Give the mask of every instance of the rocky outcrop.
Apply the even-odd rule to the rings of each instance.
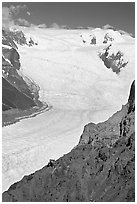
[[[19,49],[18,48],[12,37],[12,36],[9,35],[8,31],[4,30],[2,30],[2,45],[6,45],[15,49]]]
[[[39,44],[33,40],[32,37],[26,37],[24,33],[22,32],[24,31],[18,30],[13,30],[15,31],[7,30],[2,30],[2,44],[11,46],[12,47],[16,49],[18,49],[16,43],[19,45],[24,46],[22,45],[26,45],[30,47],[31,46]]]
[[[102,29],[100,28],[93,28],[86,31],[80,34],[80,38],[81,38],[83,43],[87,46],[94,45],[98,46],[106,44],[115,43],[113,44],[121,43],[125,42],[125,36],[130,38],[131,39],[130,35],[124,34],[120,34],[122,33],[114,29],[110,26],[110,28],[108,24],[108,29],[107,26]]]
[[[83,133],[78,144],[72,151],[56,161],[50,160],[49,164],[40,170],[28,176],[26,176],[20,181],[12,185],[9,190],[3,193],[3,202],[23,201],[30,202],[49,202],[54,201],[75,202],[73,201],[84,202],[88,201],[93,202],[131,202],[135,201],[135,158],[135,92],[135,84],[133,81],[128,102],[122,109],[105,122],[97,124],[98,125],[91,123],[85,126]]]
[[[114,38],[108,33],[106,33],[104,37],[104,39],[103,43],[106,43],[114,41]]]
[[[10,31],[9,34],[12,38],[13,40],[14,41],[18,44],[23,45],[27,45],[26,37],[25,36],[23,32],[21,31]]]
[[[96,36],[94,34],[90,33],[84,33],[80,34],[81,39],[82,37],[82,41],[84,44],[91,45],[95,45],[96,43]]]
[[[116,72],[114,73],[119,74],[122,68],[123,69],[128,63],[128,62],[125,58],[124,60],[124,55],[121,51],[117,50],[116,54],[115,51],[113,54],[113,47],[115,46],[109,45],[107,48],[103,49],[103,52],[100,52],[99,55],[100,59],[103,61],[105,66],[109,69],[111,68],[113,72]]]

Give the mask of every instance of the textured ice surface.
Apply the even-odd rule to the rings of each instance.
[[[5,190],[13,183],[21,179],[24,175],[29,174],[42,167],[47,163],[49,159],[56,159],[68,152],[77,144],[82,133],[84,125],[90,122],[99,122],[105,120],[115,112],[121,108],[121,105],[127,103],[130,86],[134,78],[134,46],[133,39],[127,36],[123,36],[124,43],[119,42],[117,45],[117,49],[122,49],[129,63],[127,65],[118,75],[107,69],[101,60],[98,56],[98,52],[102,50],[106,45],[90,46],[84,46],[80,37],[81,31],[40,29],[25,29],[24,32],[35,37],[39,45],[33,47],[21,46],[19,48],[21,67],[22,72],[28,77],[34,80],[40,87],[40,99],[53,106],[53,107],[50,111],[42,113],[34,118],[25,119],[13,125],[3,128],[3,190]],[[100,37],[99,30],[96,31]]]

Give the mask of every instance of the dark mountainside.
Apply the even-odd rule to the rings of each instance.
[[[39,96],[39,86],[34,82],[25,76],[23,76],[20,70],[21,65],[20,62],[20,56],[18,52],[18,49],[17,44],[21,45],[22,46],[32,46],[37,44],[30,38],[29,42],[27,43],[24,33],[21,31],[7,31],[3,30],[2,33],[2,97],[3,125],[6,125],[14,122],[19,120],[16,118],[20,118],[23,116],[31,114],[34,112],[38,111],[38,108],[40,108],[44,105],[38,100]],[[47,105],[45,102],[44,106],[47,107]]]
[[[78,145],[69,153],[65,155],[56,161],[51,160],[48,165],[32,174],[23,178],[22,180],[12,185],[8,191],[4,192],[2,197],[4,202],[22,201],[31,202],[29,201],[40,202],[60,201],[75,202],[73,201],[82,202],[86,201],[97,202],[131,202],[135,201],[135,128],[135,82],[133,82],[131,88],[128,102],[120,111],[115,114],[105,122],[97,124],[90,123],[84,127],[84,130]]]
[[[4,31],[3,29],[2,36],[2,65],[2,93],[3,111],[7,110],[8,109],[15,108],[24,110],[34,106],[37,106],[36,99],[38,99],[38,93],[39,89],[35,84],[35,92],[33,92],[31,88],[32,84],[30,80],[30,86],[28,85],[21,75],[19,71],[21,66],[20,61],[20,57],[18,52],[18,48],[16,44],[17,43],[21,45],[22,45],[26,44],[26,40],[24,34],[23,36],[23,32],[19,32]]]

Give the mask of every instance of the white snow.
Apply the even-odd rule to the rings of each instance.
[[[29,44],[30,39],[33,39],[31,40],[35,43],[38,43],[37,40],[36,40],[34,35],[29,35],[28,33],[26,34],[25,35],[25,36],[27,44]]]
[[[124,42],[125,42],[125,41],[121,34],[117,31],[111,30],[112,29],[108,30],[107,29],[106,34],[107,34],[111,37],[113,38],[115,43],[119,43],[122,42],[120,43]]]
[[[96,39],[96,36],[91,32],[89,33],[84,33],[80,34],[80,36],[82,39],[83,43],[87,44],[85,45],[90,45],[92,40],[92,39]]]
[[[12,47],[11,46],[2,44],[2,48],[8,49],[12,49]]]
[[[33,47],[23,47],[19,46],[20,60],[22,65],[21,70],[23,74],[32,79],[40,86],[40,99],[53,106],[52,109],[33,118],[25,119],[13,125],[3,128],[3,190],[5,190],[14,182],[21,179],[24,175],[29,174],[46,165],[49,159],[56,159],[68,152],[77,144],[82,133],[84,125],[90,122],[98,122],[103,121],[110,117],[113,113],[120,109],[122,105],[126,103],[129,95],[130,86],[134,78],[134,40],[129,37],[122,35],[123,41],[119,40],[115,45],[115,49],[121,49],[128,61],[127,65],[118,75],[111,70],[106,68],[98,55],[98,52],[108,45],[98,44],[98,46],[84,46],[80,37],[81,30],[59,30],[41,29],[35,28],[31,29],[23,28],[26,35],[35,36],[35,40],[38,40],[38,45]],[[96,35],[101,36],[97,39],[103,39],[106,30],[95,29]],[[85,30],[84,29],[83,33],[90,32]]]
[[[12,67],[12,65],[9,59],[5,58],[3,54],[2,56],[6,62],[7,61]]]

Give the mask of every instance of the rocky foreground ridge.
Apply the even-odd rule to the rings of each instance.
[[[30,202],[47,202],[54,201],[75,202],[73,201],[82,202],[86,201],[97,202],[131,202],[135,201],[135,82],[133,82],[131,88],[128,103],[122,107],[121,111],[119,111],[106,121],[102,123],[96,124],[91,123],[85,126],[78,145],[73,150],[56,161],[51,160],[48,165],[32,174],[23,178],[22,180],[12,185],[8,191],[4,192],[2,196],[3,202],[23,201]]]

